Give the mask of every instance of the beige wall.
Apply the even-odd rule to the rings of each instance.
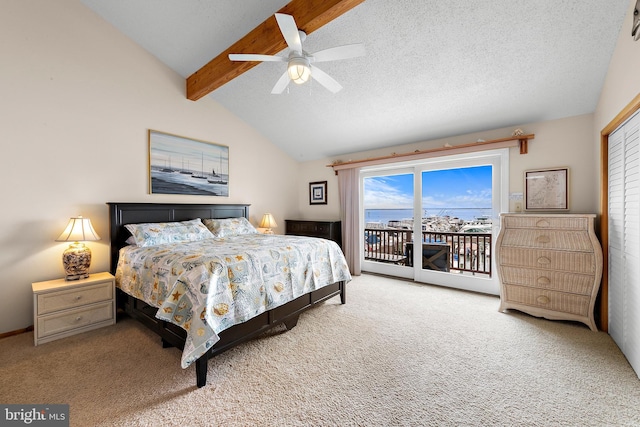
[[[76,0],[3,0],[0,6],[0,145],[0,196],[2,206],[0,229],[0,333],[25,328],[33,323],[31,282],[63,277],[61,255],[67,245],[53,241],[62,231],[70,217],[78,214],[90,217],[103,241],[87,243],[93,253],[92,272],[109,270],[108,213],[105,203],[111,201],[210,203],[251,203],[251,220],[255,225],[264,212],[271,211],[278,221],[297,214],[296,178],[297,163],[244,123],[209,98],[191,103],[184,96],[184,80]],[[226,145],[230,148],[230,197],[149,195],[147,184],[147,129],[153,129]]]
[[[299,167],[301,179],[299,190],[301,215],[305,218],[314,219],[336,219],[340,218],[337,179],[332,168],[326,166],[334,160],[358,160],[398,153],[410,153],[414,151],[441,147],[446,144],[455,145],[471,143],[480,139],[488,140],[509,137],[515,128],[521,128],[528,134],[535,134],[535,138],[528,143],[528,154],[520,156],[518,148],[510,148],[510,165],[509,192],[523,192],[524,171],[530,169],[569,166],[571,187],[570,196],[570,211],[575,213],[582,212],[598,212],[598,195],[595,189],[598,183],[597,173],[598,155],[592,148],[593,115],[589,114],[557,120],[534,123],[441,139],[342,156],[332,159],[305,163]],[[308,206],[308,181],[328,180],[329,205],[325,206]]]

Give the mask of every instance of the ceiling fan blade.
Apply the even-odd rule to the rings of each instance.
[[[311,58],[312,62],[321,62],[339,60],[357,57],[364,56],[366,52],[363,44],[350,44],[326,49],[313,53]]]
[[[254,54],[229,54],[229,59],[232,61],[251,61],[274,62],[286,62],[288,59],[281,56],[270,55]]]
[[[342,89],[342,86],[334,79],[326,73],[315,66],[311,66],[311,77],[316,80],[323,86],[327,89],[333,93],[336,93]]]
[[[271,92],[273,94],[281,94],[289,84],[290,80],[288,73],[288,71],[285,71],[276,83]]]
[[[294,19],[292,15],[282,14],[276,13],[275,16],[281,32],[289,48],[293,51],[297,52],[302,53],[302,45],[300,37],[297,26]]]

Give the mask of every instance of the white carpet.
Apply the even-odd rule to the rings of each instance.
[[[640,381],[610,337],[603,332],[593,333],[584,324],[543,320],[516,312],[498,313],[499,298],[364,274],[348,285],[347,305],[341,305],[337,297],[302,315],[296,327],[290,331],[272,333],[220,355],[209,362],[208,385],[198,390],[195,386],[195,368],[180,369],[180,352],[176,349],[162,349],[158,339],[135,321],[126,318],[117,325],[35,347],[31,333],[0,340],[0,403],[69,403],[72,425],[181,426],[334,426],[490,426],[640,426]]]

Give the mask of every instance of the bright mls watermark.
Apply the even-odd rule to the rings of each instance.
[[[10,426],[29,425],[43,427],[69,427],[69,404],[63,404],[41,405],[23,404],[0,404],[0,426]]]

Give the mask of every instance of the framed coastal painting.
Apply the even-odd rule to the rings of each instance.
[[[565,167],[559,167],[557,168],[531,170],[525,171],[525,210],[530,211],[557,211],[569,209],[569,169]]]
[[[310,205],[314,205],[327,204],[327,181],[323,181],[319,182],[311,182],[309,185],[309,197]]]
[[[217,144],[165,133],[149,129],[148,137],[149,149],[148,173],[149,177],[149,190],[151,194],[172,194],[218,196],[229,197],[229,147]]]

